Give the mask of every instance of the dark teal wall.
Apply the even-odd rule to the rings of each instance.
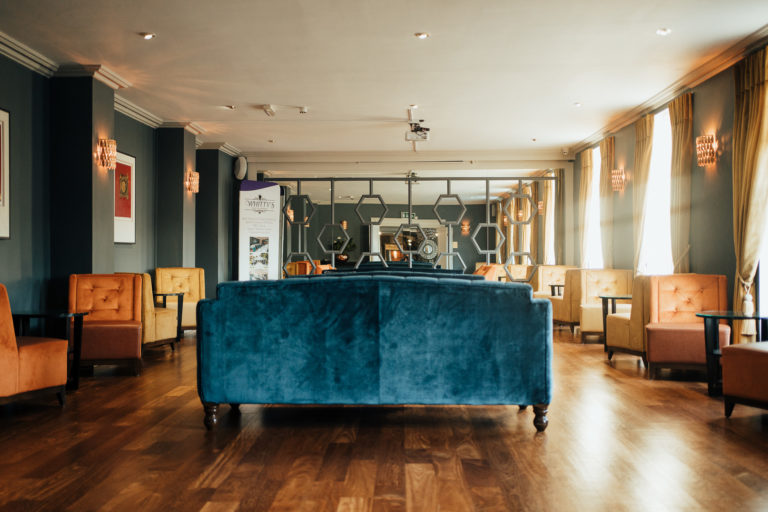
[[[624,192],[615,192],[613,205],[614,213],[613,236],[613,261],[615,269],[634,269],[634,261],[633,200],[632,202],[633,184],[631,179],[626,183]],[[615,163],[618,168],[624,168],[626,173],[631,173],[634,164],[635,126],[632,124],[615,133]]]
[[[152,272],[156,266],[155,257],[156,248],[155,242],[156,173],[155,162],[155,130],[120,113],[115,113],[115,138],[119,152],[133,156],[136,160],[135,192],[136,210],[136,244],[115,244],[115,272]]]
[[[714,133],[719,141],[718,159],[714,166],[698,167],[694,154],[691,188],[691,272],[726,275],[728,282],[728,300],[730,305],[732,298],[736,264],[733,238],[732,187],[733,120],[735,100],[734,71],[731,67],[693,89],[693,144],[697,136]]]
[[[49,188],[50,84],[49,80],[1,56],[0,58],[0,108],[10,113],[9,151],[10,161],[10,239],[0,239],[0,282],[7,287],[12,308],[19,311],[36,309],[46,305],[48,281],[50,274]]]

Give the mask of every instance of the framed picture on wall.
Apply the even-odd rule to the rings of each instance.
[[[135,199],[135,157],[118,152],[116,167],[114,174],[114,242],[119,243],[135,243],[135,220],[136,216]]]
[[[9,122],[10,116],[8,112],[0,110],[0,239],[10,237],[10,179],[9,136]]]

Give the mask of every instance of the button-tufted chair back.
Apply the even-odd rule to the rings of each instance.
[[[8,294],[5,286],[0,283],[0,397],[9,396],[17,393],[18,365],[18,349],[13,325],[12,316]]]
[[[70,276],[69,297],[69,310],[75,312],[86,312],[90,313],[84,317],[84,323],[100,321],[116,321],[141,320],[141,277],[137,275],[125,274],[74,274]]]
[[[184,292],[183,302],[193,303],[205,298],[205,289],[204,270],[199,268],[166,267],[168,268],[156,268],[155,283],[157,293],[173,293]],[[177,301],[175,297],[168,297],[168,304],[175,304]]]
[[[555,284],[565,284],[565,275],[567,270],[574,269],[577,267],[566,265],[541,265],[537,267],[536,273],[531,283],[535,291],[540,291],[550,293],[550,285]]]
[[[680,274],[649,277],[649,310],[651,323],[703,323],[703,319],[697,317],[696,313],[707,310],[727,310],[727,300],[726,277],[722,275]]]

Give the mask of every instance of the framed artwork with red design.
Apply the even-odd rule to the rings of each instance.
[[[6,238],[10,238],[10,191],[9,180],[10,174],[9,141],[9,122],[10,116],[8,112],[0,110],[0,239]]]
[[[135,157],[118,152],[116,167],[114,174],[114,239],[115,243],[135,243],[135,218],[136,214],[135,201]]]

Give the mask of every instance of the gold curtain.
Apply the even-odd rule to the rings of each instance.
[[[555,190],[554,196],[555,196],[555,264],[564,264],[565,260],[565,196],[564,177],[565,173],[564,169],[556,169],[554,172],[555,177],[557,178],[554,184]]]
[[[521,251],[531,254],[532,252],[532,237],[533,223],[526,224],[521,224],[520,227],[522,230],[522,246]],[[527,220],[531,215],[531,204],[529,200],[525,199],[521,201],[520,208],[522,211],[522,219],[518,218],[518,220]],[[523,194],[530,195],[532,194],[532,189],[530,185],[524,185],[522,191]],[[520,264],[529,264],[526,258],[520,258]]]
[[[531,249],[530,251],[532,262],[535,263],[539,261],[538,257],[539,235],[540,216],[538,210],[537,210],[531,224],[531,230],[530,243]],[[533,200],[534,208],[538,209],[539,193],[539,182],[536,181],[531,184],[531,192]]]
[[[592,178],[593,163],[592,156],[592,148],[584,150],[580,153],[581,159],[580,185],[579,192],[579,218],[580,254],[582,266],[584,266],[587,245],[586,234],[586,218],[587,204],[590,197]]]
[[[518,230],[518,224],[513,224],[512,220],[517,220],[517,209],[518,201],[513,198],[509,200],[508,209],[510,214],[509,225],[508,229],[510,234],[510,240],[509,249],[510,253],[519,250]],[[513,257],[510,262],[510,264],[517,264],[517,257]]]
[[[508,253],[508,240],[506,237],[505,228],[503,220],[505,215],[502,206],[502,201],[500,200],[495,202],[496,208],[496,223],[499,229],[499,230],[496,234],[497,239],[496,242],[496,246],[501,239],[500,232],[505,237],[504,241],[499,249],[499,251],[496,256],[497,262],[503,264],[506,260]]]
[[[650,167],[654,121],[654,116],[650,114],[635,122],[635,145],[633,187],[633,219],[635,251],[634,260],[634,269],[637,274],[641,244],[643,236],[643,227],[646,209],[645,200],[647,184]]]
[[[764,235],[768,221],[768,209],[765,204],[768,193],[768,85],[766,81],[768,65],[768,54],[765,47],[736,65],[735,75],[736,95],[734,123],[733,170],[733,207],[734,241],[737,265],[733,309],[747,312],[754,311],[754,304],[751,293]],[[754,322],[734,322],[734,343],[750,341],[754,332]]]
[[[542,183],[543,193],[544,211],[543,248],[544,254],[541,262],[545,265],[556,265],[556,257],[555,222],[555,182],[552,180],[547,180]]]
[[[615,138],[612,136],[604,138],[600,143],[601,162],[600,179],[600,223],[602,244],[603,266],[607,269],[613,268],[613,193],[611,179],[611,172],[614,167],[615,151]]]
[[[668,104],[672,131],[671,199],[671,235],[672,253],[675,273],[686,273],[690,271],[689,257],[691,194],[691,174],[693,151],[692,111],[692,93],[685,93]]]

